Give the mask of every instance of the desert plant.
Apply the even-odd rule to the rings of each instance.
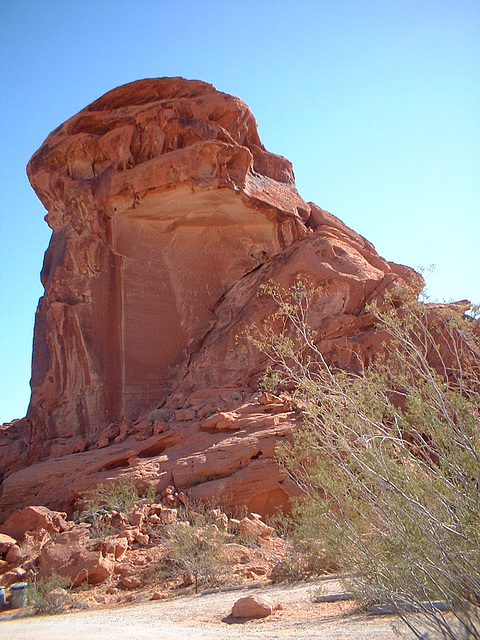
[[[150,412],[148,416],[148,420],[152,425],[155,421],[164,422],[168,422],[171,417],[173,412],[164,408],[159,408],[161,409],[156,409]]]
[[[277,510],[274,514],[267,519],[267,524],[275,529],[276,535],[284,541],[284,552],[281,557],[274,556],[275,564],[268,577],[273,582],[297,582],[334,572],[337,568],[336,563],[327,554],[323,540],[316,537],[305,538],[296,518],[290,513],[285,513],[281,510]]]
[[[91,524],[91,535],[102,539],[116,531],[108,519],[109,514],[114,512],[127,514],[142,499],[137,490],[133,481],[121,478],[110,483],[99,484],[95,489],[85,492],[81,497],[81,511],[75,512],[74,519],[78,522],[85,522]],[[153,501],[156,494],[154,487],[149,486],[144,499]]]
[[[163,578],[185,574],[192,574],[196,593],[201,585],[213,586],[223,582],[228,576],[229,563],[226,550],[227,534],[219,530],[215,522],[218,517],[218,511],[203,503],[190,502],[188,506],[182,505],[178,511],[178,521],[164,527],[165,562],[160,566],[155,568],[155,574]]]
[[[209,586],[220,583],[225,576],[227,567],[224,549],[224,537],[213,524],[202,527],[177,525],[167,543],[169,563],[176,573],[190,573],[194,576],[195,592],[198,592],[199,584],[205,584]]]
[[[208,477],[207,476],[202,474],[198,474],[189,480],[188,484],[189,488],[192,488],[200,484],[202,484],[208,481]]]
[[[279,461],[286,474],[304,491],[294,507],[297,525],[304,541],[326,540],[329,551],[351,575],[349,588],[365,601],[387,603],[398,610],[415,636],[421,638],[427,627],[435,636],[454,640],[460,637],[480,638],[480,378],[480,334],[478,322],[462,305],[430,305],[398,289],[388,294],[383,310],[373,303],[368,309],[385,342],[368,367],[362,367],[359,355],[357,371],[342,371],[327,362],[316,344],[316,331],[309,325],[309,314],[323,294],[300,280],[286,293],[272,283],[263,290],[278,303],[278,311],[263,327],[251,329],[248,338],[270,358],[271,364],[263,383],[269,387],[288,388],[304,412],[304,425],[295,431],[291,442],[278,448]],[[445,601],[451,613],[447,614],[435,607],[436,600]],[[416,615],[405,615],[405,609],[416,611]]]
[[[29,584],[28,591],[28,598],[29,602],[33,607],[36,614],[49,615],[57,614],[63,612],[70,603],[71,597],[69,590],[71,586],[71,580],[55,573],[42,579],[36,579],[33,583]]]

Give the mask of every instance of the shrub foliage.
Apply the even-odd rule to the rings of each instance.
[[[365,601],[394,605],[417,637],[424,637],[426,627],[436,636],[453,640],[460,637],[480,638],[480,333],[474,310],[466,315],[467,305],[431,305],[399,290],[392,291],[381,309],[374,303],[367,308],[383,337],[383,347],[365,367],[359,357],[356,371],[339,370],[325,359],[317,345],[317,332],[308,324],[311,313],[321,302],[323,292],[299,280],[288,292],[271,283],[262,291],[274,298],[279,309],[262,327],[250,329],[249,338],[272,362],[262,382],[269,388],[288,389],[303,411],[304,425],[295,431],[292,441],[278,448],[279,461],[286,474],[304,491],[294,508],[298,527],[304,540],[324,539],[344,571],[350,573],[349,588]],[[451,613],[440,611],[434,603],[445,600]],[[401,613],[413,609],[416,615]]]

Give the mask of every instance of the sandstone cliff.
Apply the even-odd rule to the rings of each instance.
[[[5,476],[0,502],[5,514],[18,506],[31,503],[68,508],[76,493],[99,481],[124,474],[163,490],[171,484],[202,499],[223,494],[231,505],[244,503],[261,513],[285,503],[293,488],[280,477],[274,461],[274,447],[299,418],[280,398],[259,396],[255,389],[264,361],[247,342],[236,339],[248,326],[273,312],[269,303],[257,297],[259,286],[272,278],[284,287],[303,275],[322,285],[322,297],[315,314],[320,350],[331,360],[344,367],[356,366],[351,360],[352,350],[367,360],[378,341],[364,307],[398,280],[409,280],[415,272],[382,259],[369,242],[314,204],[304,202],[296,190],[291,163],[263,147],[252,113],[240,99],[220,92],[207,83],[174,78],[140,80],[110,91],[52,132],[28,164],[29,180],[48,212],[45,219],[53,231],[41,274],[45,292],[39,303],[35,326],[31,401],[26,420],[11,427],[17,432],[14,458],[10,441],[0,447]]]

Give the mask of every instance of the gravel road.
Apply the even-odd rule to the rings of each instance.
[[[204,640],[257,639],[268,640],[283,639],[288,640],[390,640],[397,638],[392,628],[393,616],[373,617],[352,612],[352,602],[325,603],[317,604],[312,602],[319,586],[311,583],[292,586],[274,586],[246,592],[224,592],[194,596],[165,601],[152,601],[111,609],[96,609],[46,617],[42,616],[5,619],[5,613],[0,619],[0,639],[5,640],[147,640]],[[228,624],[221,620],[229,614],[234,601],[250,592],[275,598],[284,608],[266,619],[248,621],[242,624]],[[341,587],[336,580],[325,582],[324,593],[341,592]]]

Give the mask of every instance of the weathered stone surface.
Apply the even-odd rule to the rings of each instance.
[[[71,527],[71,523],[67,523],[65,519],[67,513],[52,511],[44,506],[28,506],[11,514],[1,527],[2,533],[21,541],[25,539],[25,533],[42,529],[51,533],[61,532]]]
[[[15,564],[13,565],[21,564],[25,557],[25,555],[22,551],[18,545],[12,545],[5,556],[5,560],[10,564]]]
[[[18,541],[14,538],[4,533],[0,533],[0,554],[7,554],[13,546],[16,546],[17,542]]]
[[[114,562],[102,555],[101,550],[91,549],[88,540],[88,531],[80,526],[74,529],[58,534],[43,546],[39,558],[39,578],[45,577],[55,573],[71,579],[73,586],[78,586],[86,581],[90,584],[100,584],[112,574],[114,567]]]
[[[112,554],[116,560],[120,560],[124,557],[126,552],[128,548],[128,542],[127,538],[122,536],[123,537],[110,537],[106,539],[104,544],[103,551],[104,555]]]
[[[25,578],[26,572],[22,567],[16,567],[11,570],[6,572],[0,576],[0,585],[6,587],[23,580]]]
[[[113,90],[53,131],[28,164],[30,182],[47,209],[46,219],[53,233],[41,276],[46,290],[37,310],[33,364],[32,399],[28,414],[32,427],[32,456],[45,458],[54,442],[69,446],[80,434],[91,444],[107,424],[137,417],[138,413],[152,407],[170,391],[172,378],[187,364],[190,353],[212,326],[215,307],[232,285],[306,233],[305,222],[309,208],[295,190],[291,165],[287,160],[267,152],[259,139],[253,115],[240,99],[218,92],[207,83],[170,78],[139,81]]]
[[[267,538],[274,534],[274,529],[264,523],[258,518],[251,518],[245,517],[240,520],[238,527],[238,531],[248,537],[257,538]]]
[[[276,610],[282,609],[282,606],[277,602],[275,600],[254,594],[240,598],[234,604],[230,614],[232,618],[246,619],[263,618],[269,616]]]
[[[280,475],[274,454],[275,446],[298,423],[299,415],[286,399],[255,391],[266,361],[241,335],[253,323],[259,324],[276,309],[270,299],[257,296],[260,287],[271,279],[288,288],[299,276],[310,279],[321,291],[311,321],[317,332],[317,345],[329,362],[352,369],[360,368],[380,345],[365,305],[399,282],[418,291],[422,279],[410,269],[382,259],[371,244],[332,215],[298,196],[289,160],[266,152],[259,138],[254,117],[242,100],[219,92],[206,83],[175,78],[141,80],[110,91],[52,132],[28,164],[28,178],[48,211],[46,219],[53,232],[41,275],[45,293],[39,302],[35,327],[31,402],[26,419],[0,428],[0,463],[5,462],[0,507],[3,516],[33,502],[71,511],[80,493],[121,476],[133,479],[140,490],[153,485],[159,494],[173,486],[166,500],[172,507],[187,499],[222,500],[231,506],[244,505],[264,515],[287,503],[295,488]]]
[[[29,424],[27,420],[23,419],[0,425],[0,485],[4,478],[17,469],[25,465],[26,460],[28,456]]]

